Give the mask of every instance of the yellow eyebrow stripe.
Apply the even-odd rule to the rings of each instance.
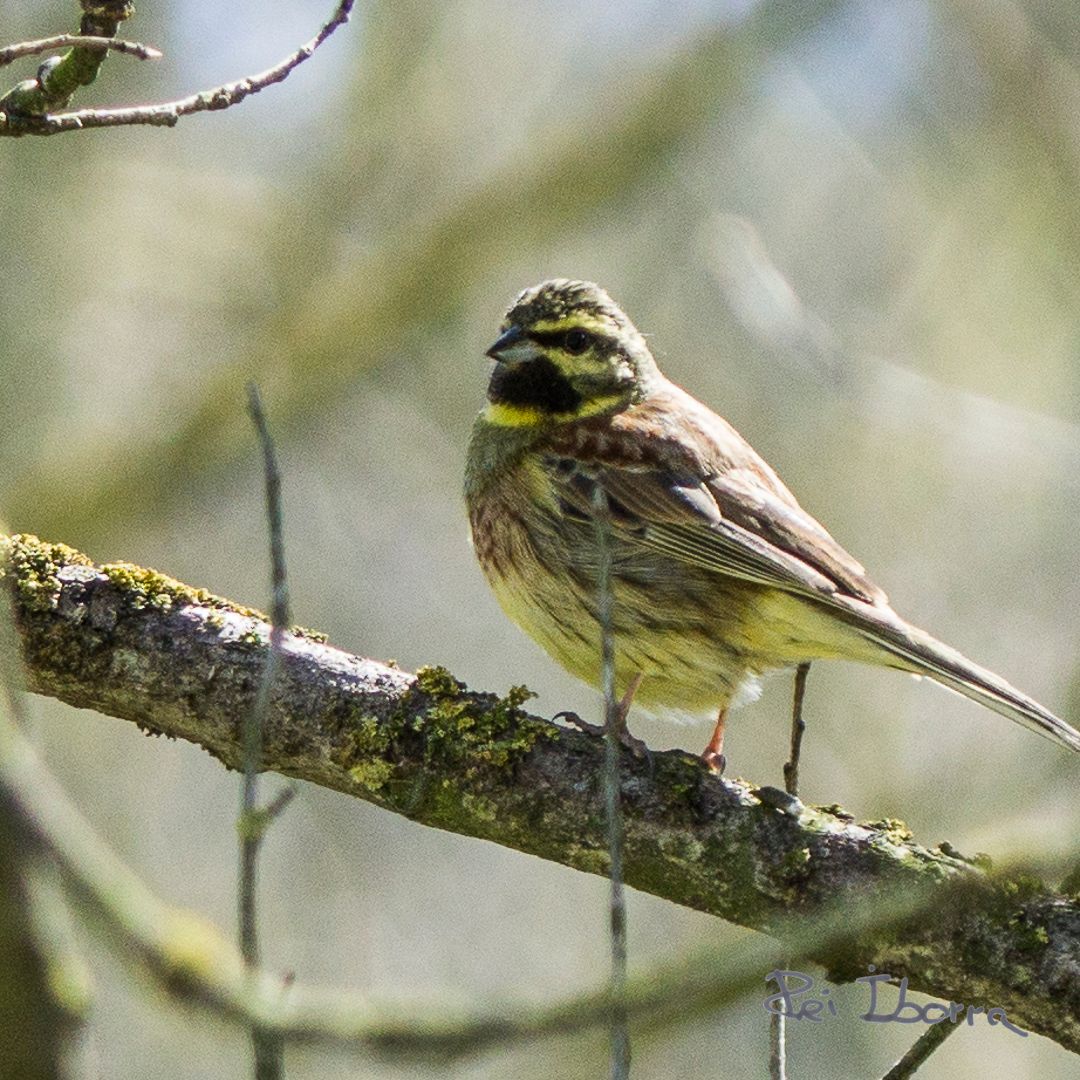
[[[581,312],[577,312],[573,315],[557,319],[538,320],[527,327],[526,332],[533,331],[540,333],[555,333],[578,328],[600,334],[611,334],[611,325],[607,320]]]

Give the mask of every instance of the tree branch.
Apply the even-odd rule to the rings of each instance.
[[[49,111],[66,108],[77,89],[92,84],[109,50],[100,46],[100,39],[112,38],[116,33],[120,23],[131,17],[134,10],[129,0],[80,0],[84,11],[76,44],[62,57],[51,58],[40,66],[35,77],[19,83],[0,98],[0,134],[20,134],[34,129],[45,121]],[[32,42],[12,47],[17,50]]]
[[[109,50],[131,55],[143,60],[161,59],[163,54],[156,48],[139,43],[115,38],[62,34],[42,39],[22,42],[0,48],[0,66],[5,66],[22,57],[69,47],[78,47],[89,50],[97,49],[104,51]]]
[[[66,131],[137,124],[172,127],[183,116],[205,111],[226,109],[269,86],[283,81],[295,68],[308,59],[338,28],[349,20],[355,0],[340,0],[331,16],[316,36],[274,66],[256,74],[175,100],[151,105],[53,112],[49,110],[65,106],[76,88],[91,81],[106,52],[98,45],[73,49],[57,66],[43,67],[37,78],[19,84],[0,99],[0,136],[51,135]],[[94,69],[89,76],[63,80],[63,92],[55,85],[57,73],[73,65],[78,59],[83,67]],[[84,18],[84,32],[91,33],[93,28],[87,29]]]
[[[785,926],[849,901],[892,907],[898,896],[939,887],[947,898],[927,916],[910,918],[811,954],[836,982],[862,976],[868,963],[908,979],[911,988],[948,1000],[1006,1009],[1010,1020],[1080,1052],[1080,898],[1053,893],[1038,881],[997,876],[950,854],[917,846],[899,821],[858,826],[843,812],[811,808],[776,789],[712,777],[689,754],[655,753],[652,765],[625,757],[622,770],[626,882],[631,886],[754,929],[785,935]],[[595,874],[609,871],[602,799],[602,738],[556,726],[520,710],[526,693],[514,689],[505,697],[468,691],[441,668],[409,673],[332,648],[311,632],[296,630],[283,642],[282,663],[265,729],[264,767],[358,797],[428,825],[488,840]],[[269,646],[270,625],[263,615],[128,563],[99,566],[70,548],[16,535],[0,538],[0,573],[11,588],[30,690],[135,722],[145,731],[195,741],[232,769],[243,762],[239,719],[249,712]]]

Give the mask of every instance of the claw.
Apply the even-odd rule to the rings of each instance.
[[[618,736],[620,744],[627,749],[636,757],[640,759],[647,759],[651,762],[651,751],[644,741],[632,735],[624,725],[620,731]]]
[[[623,715],[618,738],[621,745],[631,752],[636,759],[647,761],[651,775],[655,770],[654,759],[651,751],[644,741],[630,734],[625,724],[625,716]],[[577,714],[571,711],[563,711],[553,715],[552,720],[563,720],[585,733],[595,737],[603,737],[606,729],[601,725],[594,724],[584,720]]]
[[[724,755],[711,750],[707,750],[700,755],[702,761],[709,770],[715,775],[722,776],[726,767],[726,759]]]
[[[595,736],[600,736],[604,734],[604,730],[603,726],[594,724],[583,720],[579,715],[571,711],[563,711],[556,714],[552,717],[552,721],[563,720],[587,734]]]

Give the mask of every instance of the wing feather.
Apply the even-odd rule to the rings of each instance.
[[[666,389],[616,417],[585,420],[564,427],[550,437],[542,461],[561,511],[584,521],[590,518],[598,485],[604,491],[614,527],[625,541],[732,578],[771,587],[824,604],[866,641],[881,650],[881,662],[926,675],[1076,751],[1080,749],[1080,733],[1002,679],[902,620],[889,606],[885,594],[868,579],[863,568],[801,507],[776,475],[731,426],[672,384]]]
[[[543,462],[562,512],[584,519],[591,515],[596,486],[603,488],[615,527],[628,539],[674,558],[738,579],[821,600],[843,595],[868,603],[885,603],[885,596],[866,576],[863,569],[794,499],[763,460],[726,424],[718,432],[723,438],[712,447],[700,430],[695,440],[667,438],[665,418],[654,401],[603,426],[585,421],[567,428],[554,438]]]

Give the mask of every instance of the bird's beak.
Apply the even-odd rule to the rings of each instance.
[[[534,343],[529,340],[519,326],[513,325],[504,331],[486,352],[487,356],[500,363],[515,363],[535,359],[539,353]]]

